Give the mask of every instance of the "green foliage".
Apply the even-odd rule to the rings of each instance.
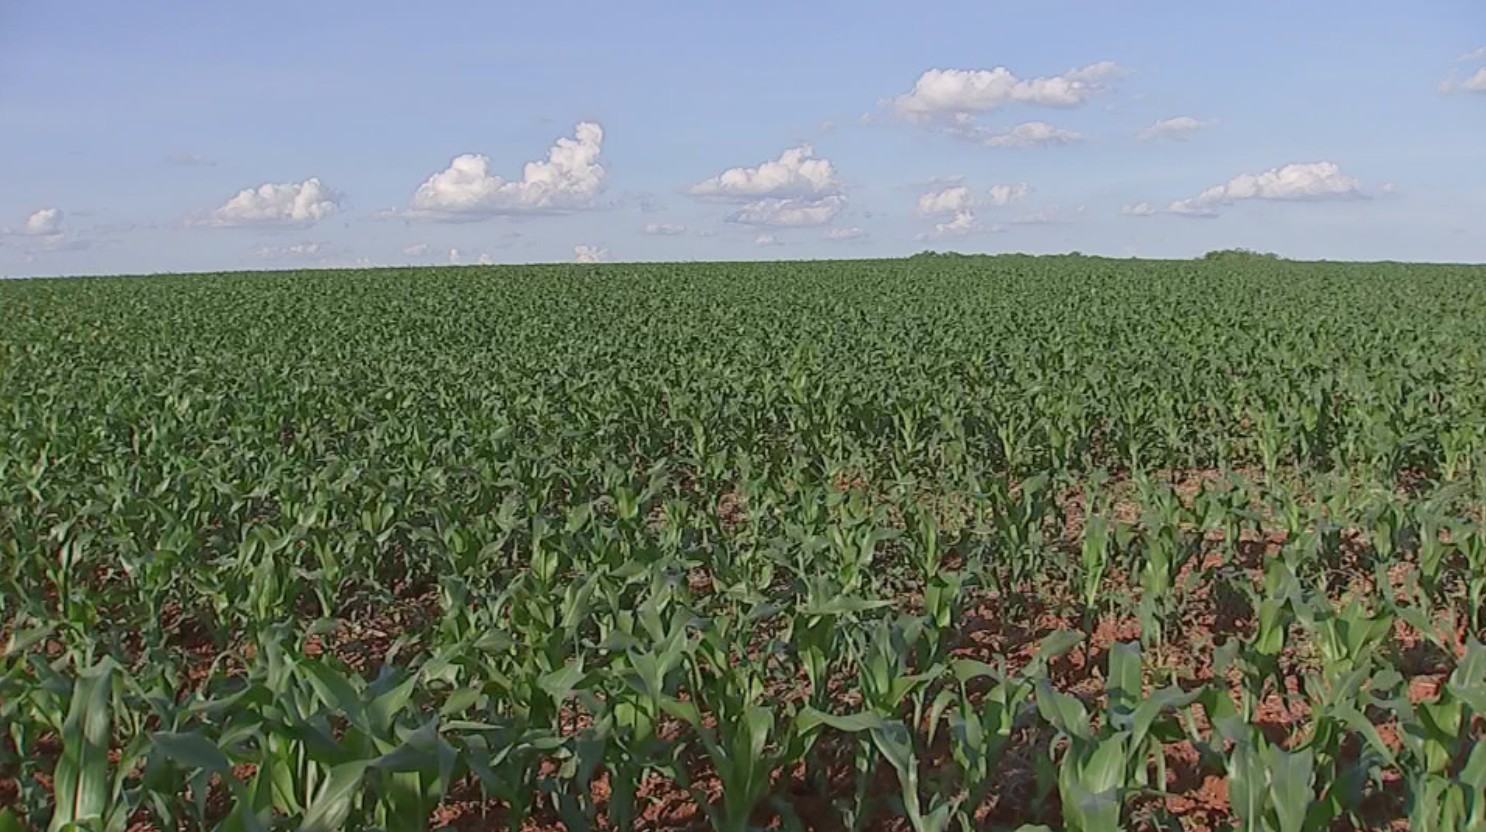
[[[863,830],[895,815],[917,831],[979,827],[993,804],[1022,822],[1085,831],[1138,827],[1172,784],[1167,758],[1190,741],[1205,774],[1227,776],[1238,829],[1365,828],[1376,796],[1403,789],[1395,813],[1419,829],[1477,830],[1486,820],[1486,652],[1457,644],[1486,623],[1486,272],[1466,267],[1295,263],[1242,251],[1168,262],[928,254],[896,261],[235,274],[0,284],[0,637],[0,829],[125,829],[142,815],[158,829],[424,829],[451,794],[481,801],[492,824],[516,828],[533,815],[576,829],[638,828],[657,781],[690,792],[716,830],[802,826],[792,794],[821,793],[843,827]],[[1213,645],[1195,643],[1194,620],[1222,604],[1237,626],[1207,623]],[[1417,692],[1420,651],[1434,651],[1439,689]],[[1279,709],[1292,718],[1282,739],[1262,717]],[[1104,621],[1139,627],[1111,642]]]
[[[1240,247],[1231,249],[1213,250],[1205,253],[1201,259],[1205,261],[1235,262],[1240,263],[1255,261],[1259,262],[1280,260],[1279,255],[1268,252],[1262,252]]]

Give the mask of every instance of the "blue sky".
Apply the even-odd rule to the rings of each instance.
[[[935,249],[1191,256],[1213,248],[1244,246],[1305,258],[1486,261],[1486,5],[1475,0],[1199,3],[1078,0],[1008,3],[628,3],[134,2],[0,1],[0,275],[86,274],[451,262],[519,262],[872,257]]]

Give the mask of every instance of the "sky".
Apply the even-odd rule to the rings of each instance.
[[[407,3],[375,0],[227,3],[78,0],[0,0],[0,276],[531,262],[738,260],[893,257],[929,250],[1183,257],[1239,246],[1301,258],[1486,262],[1486,5],[1477,0],[1176,2],[1172,0],[1022,0],[1018,2],[719,2]]]

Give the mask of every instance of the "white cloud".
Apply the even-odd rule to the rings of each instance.
[[[1003,207],[1027,196],[1032,190],[1026,183],[1006,183],[988,188],[986,200],[977,199],[968,186],[956,185],[928,192],[919,196],[916,208],[918,215],[928,217],[951,217],[935,224],[931,230],[918,235],[918,239],[925,240],[1001,230],[1000,226],[983,224],[975,214],[975,209],[982,206]]]
[[[816,199],[786,198],[768,198],[749,203],[727,217],[728,222],[750,225],[792,227],[823,225],[831,221],[843,211],[848,199],[843,195],[831,195]]]
[[[964,122],[957,122],[949,128],[950,132],[965,139],[990,147],[1014,147],[1063,146],[1084,141],[1084,136],[1077,132],[1057,127],[1042,121],[1021,123],[1006,131],[997,131]]]
[[[451,248],[448,253],[448,263],[452,265],[458,265],[463,262],[464,254],[457,248]],[[482,252],[477,257],[475,261],[475,265],[494,265],[494,260],[488,253]]]
[[[820,235],[822,239],[833,241],[848,241],[864,239],[868,233],[858,227],[847,227],[845,228],[836,228],[828,229]]]
[[[1442,83],[1441,88],[1443,92],[1463,92],[1486,93],[1486,67],[1482,67],[1473,74],[1459,81],[1454,76]]]
[[[996,206],[1003,206],[1026,197],[1030,193],[1031,189],[1027,183],[1014,183],[1012,184],[1001,184],[993,186],[989,189],[989,204]]]
[[[727,217],[727,222],[761,226],[796,227],[824,225],[844,211],[847,201],[831,161],[815,157],[811,146],[807,144],[785,150],[778,159],[764,162],[755,167],[736,167],[691,186],[687,193],[704,199],[746,203]]]
[[[359,269],[382,268],[387,264],[377,263],[367,257],[353,257],[348,256],[332,256],[320,259],[315,266],[319,268],[347,269],[352,268]]]
[[[256,188],[244,189],[210,213],[205,219],[194,221],[193,224],[223,227],[258,225],[298,225],[307,226],[336,214],[341,208],[341,196],[315,177],[302,182],[277,184],[266,183]]]
[[[1002,207],[1026,197],[1032,191],[1027,183],[996,184],[988,189],[986,199],[982,200],[976,198],[968,186],[956,185],[924,193],[918,197],[916,210],[919,216],[929,217],[956,214],[984,205]]]
[[[1001,230],[999,226],[982,224],[971,210],[963,210],[956,213],[951,220],[938,223],[929,231],[917,236],[919,240],[926,240],[947,237],[965,236],[973,233],[992,232]]]
[[[1358,180],[1343,173],[1337,163],[1324,162],[1296,163],[1255,174],[1242,174],[1221,185],[1214,186],[1191,198],[1173,202],[1166,208],[1169,212],[1191,216],[1215,216],[1219,207],[1243,200],[1308,200],[1354,198],[1365,195]]]
[[[1137,133],[1137,138],[1142,141],[1150,141],[1160,139],[1186,140],[1204,127],[1209,126],[1210,122],[1205,122],[1190,116],[1179,116],[1158,121]]]
[[[40,208],[28,215],[18,233],[29,236],[48,236],[61,234],[63,214],[61,210],[54,207]]]
[[[926,193],[919,196],[917,202],[917,213],[921,216],[933,216],[956,213],[971,208],[974,204],[970,188],[961,184]]]
[[[262,259],[286,259],[307,258],[326,255],[330,251],[330,247],[327,243],[315,242],[302,242],[281,246],[260,246],[252,250],[252,256]]]
[[[607,248],[593,245],[574,245],[575,262],[580,263],[598,263],[607,259],[609,253]]]
[[[1061,75],[1021,80],[1003,66],[988,70],[930,69],[918,78],[912,90],[887,102],[899,118],[917,123],[987,112],[1009,103],[1022,103],[1050,107],[1077,107],[1109,88],[1107,83],[1126,71],[1111,61],[1102,61]]]
[[[837,194],[841,188],[830,160],[814,157],[812,147],[806,144],[785,150],[777,160],[767,161],[753,168],[735,167],[692,186],[687,190],[691,195],[736,201],[744,201],[762,198],[817,198]]]
[[[650,235],[671,236],[684,234],[687,231],[686,226],[677,224],[657,223],[646,223],[643,228],[644,233]]]
[[[755,245],[764,246],[775,246],[783,244],[775,235],[765,233],[757,236],[754,241]]]
[[[603,137],[603,129],[597,123],[583,122],[576,125],[574,138],[560,137],[549,150],[546,160],[527,162],[519,179],[509,180],[491,172],[490,158],[481,154],[465,154],[454,158],[446,169],[431,176],[419,186],[412,198],[412,215],[441,220],[469,219],[492,215],[564,211],[591,207],[593,200],[604,188],[608,173],[599,162]]]
[[[97,238],[98,234],[121,230],[117,228],[107,228],[96,226],[91,229],[92,238],[79,236],[77,232],[67,230],[64,226],[64,213],[56,207],[44,207],[36,210],[27,215],[18,228],[0,228],[0,237],[15,235],[27,239],[16,247],[24,253],[28,263],[33,255],[79,251],[92,248],[97,244],[107,245],[112,240]]]
[[[419,257],[424,255],[429,251],[430,247],[428,243],[415,243],[407,246],[402,249],[403,254],[412,257]]]
[[[1155,209],[1149,202],[1139,202],[1121,206],[1120,213],[1129,216],[1140,216],[1138,217],[1150,216],[1156,213]]]
[[[1463,55],[1457,60],[1460,62],[1470,62],[1486,60],[1486,48],[1485,46]]]

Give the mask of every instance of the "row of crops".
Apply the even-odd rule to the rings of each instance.
[[[0,283],[0,832],[16,829],[894,829],[1474,830],[1486,822],[1486,273],[1473,267],[999,257],[795,264],[624,265],[216,275]]]

